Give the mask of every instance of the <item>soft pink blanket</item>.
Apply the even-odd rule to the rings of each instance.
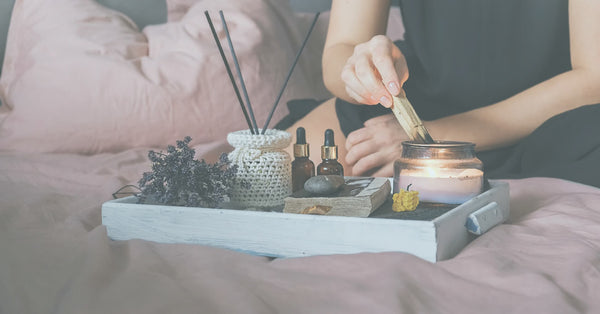
[[[404,253],[339,255],[275,260],[205,246],[158,244],[139,240],[116,242],[107,239],[105,228],[101,224],[100,207],[122,185],[136,182],[143,171],[147,171],[146,150],[140,149],[122,153],[89,156],[50,154],[33,155],[0,153],[0,314],[40,313],[374,313],[600,313],[600,189],[561,180],[542,178],[509,181],[511,188],[511,217],[509,222],[493,229],[474,241],[453,259],[433,264]]]

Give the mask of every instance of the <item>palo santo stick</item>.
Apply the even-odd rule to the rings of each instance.
[[[435,143],[429,133],[416,113],[413,107],[404,95],[393,96],[393,104],[391,108],[396,118],[409,137],[411,141],[430,144]]]

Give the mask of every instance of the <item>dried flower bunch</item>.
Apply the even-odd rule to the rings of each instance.
[[[195,150],[188,146],[192,139],[188,136],[177,142],[176,146],[168,145],[166,154],[149,150],[148,157],[152,163],[152,171],[144,173],[142,178],[138,182],[141,192],[138,196],[140,203],[154,202],[167,205],[216,208],[223,202],[228,199],[231,189],[236,180],[237,166],[231,165],[225,153],[220,156],[220,160],[212,165],[203,160],[194,160]]]

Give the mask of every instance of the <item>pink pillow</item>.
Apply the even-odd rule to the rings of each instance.
[[[8,38],[4,68],[0,82],[0,96],[4,104],[0,109],[0,151],[100,153],[118,151],[134,147],[164,147],[187,135],[192,136],[194,145],[215,146],[224,141],[228,132],[247,128],[245,121],[204,16],[204,10],[209,9],[223,45],[227,47],[217,10],[222,9],[225,13],[259,125],[263,124],[306,30],[299,28],[286,0],[201,1],[193,5],[176,21],[146,27],[142,33],[128,17],[104,7],[91,0],[16,0]],[[271,127],[288,112],[284,102],[292,98],[325,97],[328,93],[317,83],[321,78],[311,77],[321,61],[313,64],[301,59],[306,64],[298,65],[271,123]]]

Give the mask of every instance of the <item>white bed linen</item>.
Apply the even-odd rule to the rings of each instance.
[[[475,240],[455,258],[434,264],[404,253],[359,254],[272,260],[217,248],[193,245],[159,244],[138,240],[119,242],[109,240],[101,223],[101,205],[121,186],[135,182],[149,166],[144,148],[121,153],[86,156],[71,154],[0,154],[0,314],[38,313],[478,313],[599,313],[600,307],[600,189],[556,179],[538,178],[508,181],[511,187],[511,217],[509,222],[497,227]]]

